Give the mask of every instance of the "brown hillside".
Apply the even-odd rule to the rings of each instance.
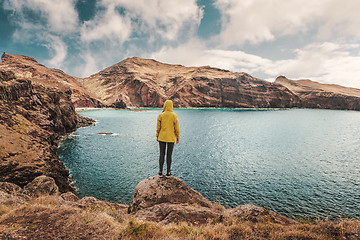
[[[162,63],[149,59],[134,58],[127,59],[85,79],[84,84],[88,91],[98,96],[106,105],[136,107],[160,107],[166,99],[172,99],[176,107],[243,107],[247,108],[292,107],[297,105],[298,100],[295,95],[282,86],[255,78],[245,73],[234,73],[224,70],[206,66],[202,67],[186,67],[179,65],[173,65]]]
[[[275,83],[280,84],[287,88],[297,96],[298,96],[301,102],[301,107],[308,108],[336,109],[349,110],[360,110],[360,89],[344,87],[342,86],[331,84],[322,84],[314,81],[308,80],[298,80],[296,81],[288,79],[283,76],[281,76],[276,79]]]

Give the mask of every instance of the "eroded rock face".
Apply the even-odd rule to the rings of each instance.
[[[143,180],[136,186],[133,199],[130,204],[128,211],[130,213],[132,213],[142,209],[147,208],[163,203],[173,203],[178,204],[183,203],[185,204],[201,206],[210,208],[213,204],[205,198],[198,192],[188,187],[183,181],[178,178],[172,176],[168,177],[162,176],[155,176]]]
[[[71,101],[71,91],[63,91],[58,88],[51,88],[37,84],[30,80],[18,79],[12,71],[3,71],[0,63],[0,176],[0,181],[12,182],[22,187],[38,176],[46,174],[54,178],[61,191],[72,191],[74,187],[70,186],[69,173],[63,164],[59,159],[56,152],[59,141],[64,134],[74,131],[78,127],[79,121],[85,124],[89,120],[84,120],[76,114],[74,106]]]

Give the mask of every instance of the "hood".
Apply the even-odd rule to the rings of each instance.
[[[166,100],[163,107],[163,111],[171,111],[172,113],[173,109],[173,104],[171,100]]]

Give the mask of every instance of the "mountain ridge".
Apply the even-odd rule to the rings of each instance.
[[[99,99],[106,105],[111,105],[119,102],[124,105],[131,107],[161,107],[163,103],[166,99],[172,99],[176,107],[294,107],[297,101],[296,97],[287,90],[283,86],[253,77],[245,73],[234,73],[227,70],[212,68],[208,66],[196,67],[187,67],[180,65],[173,65],[159,62],[152,59],[143,59],[134,57],[126,59],[84,79],[84,86],[89,92],[98,93]]]
[[[307,79],[291,80],[281,75],[273,82],[260,79],[243,72],[238,73],[208,66],[194,67],[163,63],[154,59],[145,59],[137,57],[127,58],[88,77],[82,78],[73,77],[58,69],[51,69],[39,63],[33,58],[25,56],[3,53],[0,69],[12,72],[18,78],[30,80],[35,84],[59,89],[63,91],[71,91],[71,100],[76,108],[85,107],[102,107],[129,108],[136,107],[162,107],[165,100],[172,99],[175,107],[207,107],[230,108],[315,108],[353,110],[360,110],[360,89],[345,87],[335,84],[323,84]]]

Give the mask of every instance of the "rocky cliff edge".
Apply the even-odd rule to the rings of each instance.
[[[91,119],[85,118],[76,114],[74,106],[71,100],[72,91],[35,82],[18,76],[12,70],[3,70],[0,66],[0,181],[12,182],[22,187],[29,183],[36,177],[42,175],[47,175],[53,177],[59,187],[61,192],[74,190],[70,183],[69,172],[59,159],[56,152],[58,144],[62,136],[73,131],[81,125],[88,125],[92,123]]]

